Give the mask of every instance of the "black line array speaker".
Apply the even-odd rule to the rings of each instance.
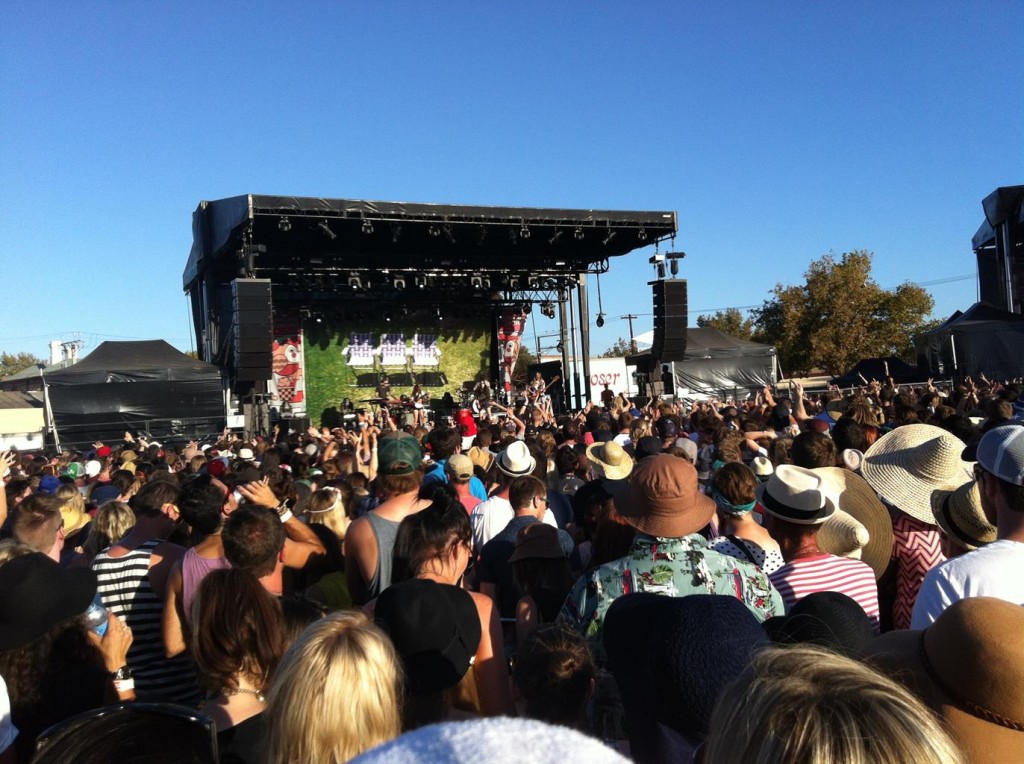
[[[255,382],[270,379],[272,370],[272,352],[273,334],[271,284],[270,279],[237,279],[231,282],[233,315],[232,343],[234,363],[237,381]]]
[[[683,279],[667,279],[650,282],[653,288],[654,336],[651,355],[661,361],[683,361],[686,352],[688,319],[687,314],[687,281]]]

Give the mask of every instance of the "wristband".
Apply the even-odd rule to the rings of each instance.
[[[283,513],[279,514],[279,519],[282,524],[286,523],[294,517],[293,513],[290,509],[286,509]]]
[[[134,678],[127,679],[114,680],[113,685],[115,690],[118,694],[122,694],[135,690],[135,685]]]

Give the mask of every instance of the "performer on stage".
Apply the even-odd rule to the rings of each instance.
[[[474,399],[472,403],[472,409],[476,418],[489,423],[491,418],[491,410],[492,395],[490,382],[486,378],[481,376],[474,388]]]
[[[422,389],[421,385],[418,382],[413,388],[410,396],[413,407],[414,416],[413,421],[414,426],[427,425],[427,406],[430,400],[430,394]]]

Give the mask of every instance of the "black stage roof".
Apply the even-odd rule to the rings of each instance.
[[[983,248],[995,246],[995,227],[1007,222],[1014,228],[1024,225],[1024,185],[999,187],[985,198],[982,203],[986,218],[972,238],[972,246],[975,251]],[[1014,242],[1018,247],[1021,242]]]
[[[301,274],[356,275],[361,271],[396,271],[422,274],[467,275],[498,272],[556,276],[607,270],[608,259],[675,235],[677,228],[676,212],[612,211],[449,205],[277,196],[247,195],[200,203],[193,216],[193,245],[182,277],[185,290],[193,288],[199,280],[222,282],[244,275],[273,279],[276,283]]]

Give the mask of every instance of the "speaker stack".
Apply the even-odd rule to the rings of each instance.
[[[237,279],[231,282],[233,317],[232,347],[237,382],[256,382],[270,379],[272,371],[272,347],[273,339],[271,279]]]
[[[666,279],[650,282],[653,288],[654,328],[654,335],[651,355],[662,362],[683,361],[685,356],[687,344],[687,281],[683,279]]]

